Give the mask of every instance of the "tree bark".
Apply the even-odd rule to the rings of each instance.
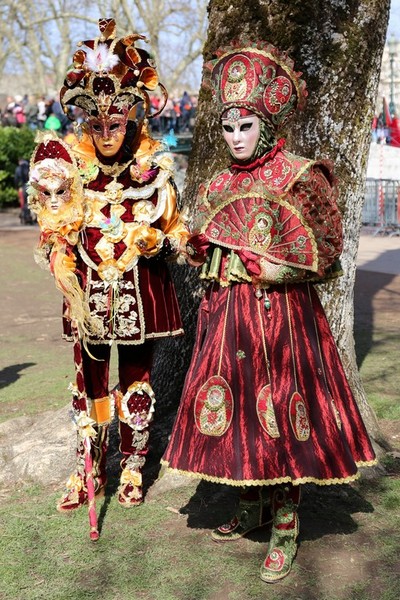
[[[265,40],[288,52],[306,81],[309,94],[306,108],[289,125],[286,148],[308,158],[329,158],[334,162],[340,193],[339,205],[343,212],[344,236],[344,250],[342,258],[343,275],[333,283],[317,286],[329,320],[351,385],[371,437],[378,445],[385,446],[374,412],[368,404],[357,367],[353,335],[354,313],[353,303],[357,252],[360,232],[364,185],[372,119],[389,14],[390,0],[306,0],[211,0],[209,4],[209,22],[208,37],[203,54],[204,61],[210,60],[218,48],[243,35],[255,40]],[[185,206],[192,209],[200,182],[206,181],[227,164],[227,155],[209,90],[201,89],[192,149],[183,198]],[[157,366],[157,385],[161,390],[169,388],[167,406],[175,407],[191,351],[198,290],[196,276],[184,269],[175,273],[187,332],[186,342],[178,342],[182,359],[177,360],[172,347]],[[171,387],[170,372],[175,373],[176,385]]]

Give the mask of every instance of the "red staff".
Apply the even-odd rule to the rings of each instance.
[[[94,541],[99,540],[99,535],[96,510],[95,501],[95,495],[93,475],[93,466],[91,452],[91,439],[96,437],[96,432],[92,425],[96,422],[88,415],[87,398],[83,374],[82,352],[82,348],[77,326],[75,321],[72,321],[72,327],[74,343],[74,360],[76,376],[76,398],[72,405],[79,407],[79,412],[75,420],[76,425],[78,429],[78,434],[82,437],[84,445],[84,455],[85,475],[88,497],[88,510],[90,529],[90,539]]]

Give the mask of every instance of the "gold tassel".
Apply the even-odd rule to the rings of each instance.
[[[76,321],[80,338],[84,339],[87,335],[99,335],[99,327],[95,320],[91,317],[89,306],[83,292],[78,279],[75,273],[66,263],[65,258],[68,256],[61,250],[57,250],[53,247],[51,264],[53,273],[55,278],[56,287],[60,290],[65,297],[69,305],[70,313],[70,318]]]

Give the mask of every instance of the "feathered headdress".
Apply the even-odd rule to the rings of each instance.
[[[143,101],[145,116],[151,118],[157,115],[163,108],[167,99],[167,93],[164,87],[159,81],[155,64],[149,53],[143,49],[135,47],[135,43],[139,40],[147,41],[144,36],[137,34],[132,34],[123,38],[116,38],[116,25],[114,19],[100,19],[99,23],[100,37],[79,43],[80,49],[73,55],[73,65],[67,73],[63,86],[60,92],[60,99],[65,112],[68,112],[68,105],[81,107],[88,116],[97,116],[119,114],[127,115],[137,103]],[[158,87],[161,89],[164,99],[164,104],[157,113],[151,113],[149,94]]]

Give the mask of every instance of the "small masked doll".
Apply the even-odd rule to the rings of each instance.
[[[75,257],[73,249],[78,240],[78,234],[84,223],[85,208],[83,202],[83,187],[76,163],[66,144],[51,134],[44,135],[36,148],[32,157],[28,193],[28,200],[31,210],[36,213],[41,232],[40,241],[35,253],[35,261],[43,267],[49,267],[54,276],[57,288],[62,292],[67,302],[68,318],[74,320],[82,338],[95,327],[90,318],[88,306],[84,298],[82,289],[75,271]]]
[[[59,236],[72,246],[77,243],[79,231],[83,223],[84,214],[82,184],[76,165],[61,159],[46,158],[34,164],[30,177],[30,192],[29,199],[31,210],[36,213],[43,237],[50,243],[55,242]]]

